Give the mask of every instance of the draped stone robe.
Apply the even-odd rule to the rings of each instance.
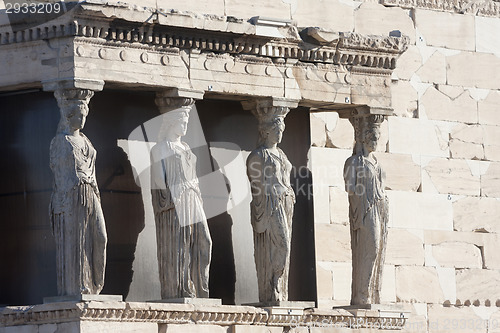
[[[157,250],[162,299],[168,299],[186,297],[198,297],[205,298],[209,297],[209,268],[211,260],[212,243],[196,174],[196,157],[191,151],[188,145],[182,142],[183,148],[168,141],[163,141],[154,146],[151,153],[152,159],[152,198],[156,224]]]
[[[70,135],[58,134],[53,138],[50,148],[50,166],[54,174],[54,186],[49,210],[52,227],[56,242],[56,260],[58,295],[98,294],[103,289],[106,258],[106,250],[107,238],[103,213],[101,207],[100,198],[95,175],[95,169],[96,151],[86,136],[81,133],[80,137],[84,140],[78,141]]]
[[[254,168],[253,162],[257,161],[262,169],[254,170],[258,175],[257,182],[253,181],[249,172],[253,199],[251,203],[251,221],[254,233],[254,257],[256,265],[259,289],[259,300],[263,302],[288,301],[288,280],[291,248],[292,220],[295,201],[295,195],[290,184],[290,174],[292,166],[282,149],[277,148],[277,155],[264,147],[259,147],[250,154],[247,161],[247,170]]]
[[[388,218],[388,201],[384,191],[383,182],[384,174],[374,157],[374,162],[359,154],[351,157],[345,162],[344,174],[346,185],[346,190],[349,194],[349,209],[352,257],[352,289],[351,304],[355,305],[364,304],[380,304],[380,292],[382,280],[382,273],[385,256]]]

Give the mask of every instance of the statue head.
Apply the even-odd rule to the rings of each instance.
[[[259,123],[259,146],[266,144],[266,145],[270,145],[277,144],[281,142],[283,133],[285,129],[284,116],[276,116],[264,122]]]
[[[162,123],[157,141],[161,141],[167,139],[171,140],[175,138],[179,138],[186,135],[189,118],[190,107],[183,107],[167,112],[162,115]]]
[[[84,127],[89,110],[88,105],[90,99],[93,95],[93,91],[85,89],[63,89],[61,90],[56,90],[54,94],[57,100],[61,116],[58,128],[58,132],[63,133],[68,133],[81,130]]]
[[[365,154],[368,154],[375,151],[378,143],[378,141],[380,138],[380,123],[372,122],[367,122],[365,128],[364,126],[362,140],[363,150]]]

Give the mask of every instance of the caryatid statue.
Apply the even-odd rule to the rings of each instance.
[[[271,302],[288,301],[288,283],[290,260],[292,228],[292,222],[295,200],[295,195],[290,183],[290,177],[292,165],[283,151],[277,146],[281,141],[285,126],[284,119],[290,107],[261,104],[257,104],[252,110],[259,122],[259,133],[258,146],[249,156],[247,160],[247,173],[251,186],[252,197],[251,206],[251,219],[254,235],[254,253],[258,282],[260,302]]]
[[[196,157],[187,144],[180,139],[186,134],[190,111],[194,103],[194,99],[165,97],[160,94],[156,97],[156,102],[163,114],[161,127],[158,141],[151,151],[151,179],[152,199],[155,217],[157,242],[157,251],[162,299],[191,298],[209,298],[209,270],[211,259],[212,243],[199,186],[196,170]]]
[[[385,116],[373,114],[350,118],[355,130],[355,146],[353,155],[345,162],[344,173],[345,185],[349,200],[349,213],[352,256],[352,284],[351,305],[379,304],[383,267],[385,258],[388,216],[388,201],[384,189],[384,183],[385,175],[373,153],[380,137],[380,124]]]
[[[82,132],[89,111],[88,104],[94,93],[91,89],[59,89],[54,92],[60,109],[61,116],[56,136],[52,140],[50,147],[50,166],[54,175],[54,185],[49,210],[52,227],[56,242],[57,289],[59,295],[99,294],[103,287],[105,270],[107,237],[105,224],[95,172],[96,151],[89,140]]]

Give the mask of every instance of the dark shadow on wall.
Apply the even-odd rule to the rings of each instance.
[[[96,172],[102,200],[102,204],[107,226],[108,238],[106,276],[105,285],[101,293],[123,295],[124,300],[128,294],[133,274],[132,268],[138,236],[145,226],[144,215],[144,208],[141,194],[141,190],[135,181],[131,165],[126,154],[117,144],[117,139],[127,139],[131,132],[139,125],[152,118],[156,117],[159,113],[154,102],[154,93],[140,93],[124,91],[105,91],[95,94],[90,103],[90,113],[84,130],[98,152],[96,164]]]
[[[294,167],[291,176],[291,183],[296,195],[296,201],[293,222],[289,288],[289,300],[297,300],[316,301],[317,292],[316,287],[314,227],[312,185],[312,178],[311,173],[307,166],[308,159],[307,154],[311,146],[310,137],[309,108],[300,107],[290,111],[285,119],[286,129],[280,146],[286,154]]]
[[[0,165],[0,173],[2,177],[0,184],[0,275],[0,304],[20,305],[41,303],[43,297],[56,294],[55,247],[49,220],[49,205],[52,187],[52,175],[49,165],[49,148],[51,140],[55,133],[59,119],[59,113],[56,101],[52,93],[32,92],[12,95],[0,94],[0,154],[2,158]]]

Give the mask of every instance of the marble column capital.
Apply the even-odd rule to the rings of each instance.
[[[94,80],[84,79],[72,78],[70,79],[62,79],[42,81],[42,86],[44,91],[69,90],[90,90],[94,92],[98,91],[102,91],[104,86],[104,80]]]
[[[393,109],[384,107],[377,107],[365,105],[361,105],[359,106],[353,106],[338,110],[339,116],[341,118],[345,118],[349,119],[354,118],[363,118],[371,116],[371,118],[381,118],[382,120],[389,116],[393,115]]]
[[[366,106],[359,106],[345,110],[338,111],[341,118],[348,118],[354,129],[355,141],[355,145],[354,152],[357,154],[362,152],[362,143],[364,140],[365,131],[374,130],[378,132],[381,124],[387,117],[393,114],[393,110],[390,108],[372,107],[364,105]]]
[[[256,117],[260,123],[272,122],[274,118],[284,118],[292,108],[296,108],[298,105],[298,100],[282,98],[277,98],[270,97],[266,98],[259,98],[243,101],[241,102],[244,110],[248,110],[252,112]]]
[[[197,100],[203,99],[204,92],[202,91],[186,89],[175,88],[171,88],[156,93],[155,102],[159,109],[162,114],[172,110],[180,108],[191,109],[194,104]]]
[[[84,104],[88,109],[88,103],[93,96],[95,91],[102,91],[105,82],[101,80],[92,80],[72,78],[73,79],[68,79],[48,80],[42,82],[43,90],[46,91],[53,91],[58,103],[58,105],[62,113],[64,109],[73,104]]]

